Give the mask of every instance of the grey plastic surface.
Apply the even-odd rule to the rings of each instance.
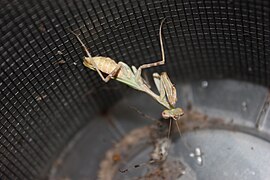
[[[185,174],[180,177],[181,179],[267,179],[270,175],[269,160],[270,162],[269,125],[268,89],[261,86],[255,85],[249,83],[229,80],[216,80],[214,81],[200,81],[187,84],[177,84],[177,88],[179,97],[178,106],[192,108],[192,111],[198,111],[210,117],[217,117],[231,128],[225,128],[220,126],[197,130],[190,131],[183,134],[182,138],[174,142],[168,158],[179,159],[185,167]],[[64,178],[75,180],[92,179],[96,179],[100,161],[104,156],[105,151],[123,136],[131,130],[154,122],[142,116],[131,108],[129,106],[135,107],[142,112],[154,118],[158,119],[163,108],[149,97],[141,93],[137,93],[131,90],[128,97],[112,108],[108,115],[94,119],[83,131],[78,134],[69,147],[65,151],[51,170],[50,179],[53,180]],[[134,159],[127,163],[129,167],[139,160],[148,159],[150,150],[147,148],[134,156]],[[131,169],[127,174],[119,174],[115,177],[122,177],[119,179],[130,179],[134,174],[141,175],[143,169]],[[202,165],[197,164],[196,157],[192,157],[196,148],[200,148],[202,155]]]
[[[257,137],[249,135],[244,133],[238,132],[219,130],[205,130],[201,131],[188,133],[183,136],[182,141],[187,143],[192,146],[183,150],[184,144],[180,143],[176,144],[174,148],[175,157],[179,156],[184,157],[184,161],[189,165],[196,175],[196,179],[216,179],[223,180],[232,179],[245,180],[264,179],[268,179],[270,175],[270,167],[269,165],[270,155],[269,151],[270,147],[270,143]],[[190,157],[190,153],[199,146],[202,152],[203,165],[199,166],[194,157]],[[180,178],[185,180],[185,174]]]

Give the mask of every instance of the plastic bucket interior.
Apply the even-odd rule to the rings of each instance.
[[[238,1],[188,1],[125,1],[121,0],[107,1],[52,0],[32,1],[2,0],[0,4],[0,25],[1,29],[0,62],[1,66],[0,77],[1,98],[0,131],[0,179],[100,179],[104,178],[113,179],[151,178],[194,179],[267,179],[269,175],[269,131],[270,125],[269,108],[270,60],[270,5],[268,1],[252,1],[248,0]],[[183,108],[185,113],[180,124],[182,132],[181,138],[174,130],[172,134],[173,139],[168,158],[168,163],[154,167],[159,170],[163,167],[162,176],[153,175],[149,177],[149,165],[141,165],[138,169],[133,166],[137,164],[147,163],[154,144],[148,143],[149,138],[146,129],[156,124],[164,108],[147,95],[132,89],[114,80],[105,83],[96,72],[83,66],[84,51],[74,35],[69,30],[77,32],[93,56],[102,56],[136,66],[160,60],[161,56],[158,33],[161,20],[166,17],[166,21],[163,28],[163,33],[166,61],[164,65],[143,70],[143,74],[151,83],[151,88],[156,89],[151,79],[154,72],[167,72],[176,87],[178,95],[177,106]],[[104,170],[103,163],[110,158],[108,154],[116,149],[127,137],[142,138],[139,144],[134,143],[134,148],[124,152],[131,157],[123,160],[121,166],[106,166],[108,171]],[[142,132],[140,136],[131,136],[135,132]]]

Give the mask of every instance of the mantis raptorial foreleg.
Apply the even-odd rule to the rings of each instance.
[[[166,72],[162,72],[164,73],[161,73],[161,81],[164,87],[166,96],[167,96],[168,101],[171,106],[175,106],[177,99],[177,95],[175,86],[173,85]]]
[[[153,73],[153,77],[154,81],[155,84],[157,89],[158,89],[160,96],[159,94],[159,98],[163,101],[167,101],[166,100],[165,90],[163,84],[161,83],[161,79],[159,74],[157,73]]]
[[[116,67],[115,67],[113,71],[111,71],[105,78],[103,75],[96,64],[95,61],[91,61],[91,63],[94,67],[97,72],[104,82],[107,82],[119,72],[121,68],[121,62],[118,63]],[[73,34],[74,34],[81,45],[86,53],[88,57],[89,58],[91,59],[92,57],[86,46],[82,41],[79,36],[79,35],[74,32],[70,30],[69,31]]]
[[[166,18],[164,18],[161,22],[159,30],[160,45],[161,47],[162,60],[161,60],[157,62],[146,64],[141,65],[138,69],[136,75],[136,79],[140,78],[142,70],[143,69],[144,69],[157,66],[164,65],[165,63],[165,56],[163,43],[162,34],[162,27],[164,22]]]
[[[161,73],[161,75],[157,74],[159,73],[153,73],[153,78],[156,86],[160,94],[160,96],[159,96],[161,100],[168,101],[171,107],[175,107],[174,106],[177,100],[176,90],[174,86],[171,82],[166,72]]]

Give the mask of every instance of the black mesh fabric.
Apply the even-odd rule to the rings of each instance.
[[[85,68],[82,64],[83,51],[73,35],[68,32],[69,28],[78,33],[91,51],[92,55],[108,56],[118,61],[123,61],[130,65],[139,65],[160,59],[160,49],[158,35],[158,30],[160,22],[163,18],[167,17],[163,30],[167,64],[153,70],[165,70],[174,78],[180,80],[227,78],[241,79],[269,86],[270,82],[270,4],[267,0],[263,1],[204,0],[206,1],[188,0],[141,1],[125,0],[92,1],[88,0],[44,0],[38,1],[24,0],[0,0],[0,26],[1,30],[0,41],[0,62],[1,66],[0,77],[1,98],[0,131],[0,173],[1,179],[38,179],[46,177],[48,169],[54,160],[74,134],[80,130],[97,112],[110,106],[121,97],[121,91],[98,90],[104,85],[97,73]],[[106,87],[115,86],[114,82],[110,82]]]

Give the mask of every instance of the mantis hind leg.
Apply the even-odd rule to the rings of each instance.
[[[117,75],[121,69],[122,65],[121,67],[121,64],[118,63],[114,70],[110,73],[108,74],[104,80],[106,82],[110,81],[109,80]]]
[[[166,18],[164,18],[161,22],[159,30],[160,45],[161,47],[162,60],[152,63],[146,64],[141,65],[138,69],[136,73],[136,78],[138,79],[141,75],[142,69],[144,69],[157,66],[164,65],[165,63],[165,56],[163,43],[162,34],[162,27],[164,22]]]

